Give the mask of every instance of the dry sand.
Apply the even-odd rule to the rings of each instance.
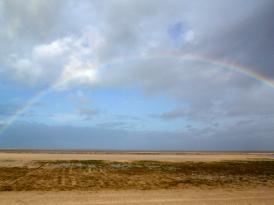
[[[199,162],[203,161],[207,162],[211,161],[234,160],[251,160],[270,159],[274,159],[274,153],[214,153],[204,152],[194,153],[190,152],[180,153],[99,153],[43,153],[45,152],[39,153],[36,152],[32,153],[28,152],[24,153],[18,153],[0,152],[0,167],[1,163],[5,163],[5,167],[9,162],[11,163],[12,161],[23,165],[25,163],[33,160],[37,161],[42,160],[99,160],[122,161],[147,160],[154,161],[172,161],[176,162],[185,161],[190,161]]]

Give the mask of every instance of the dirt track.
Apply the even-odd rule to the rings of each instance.
[[[56,204],[61,205],[71,205],[78,204],[84,205],[118,204],[125,204],[129,205],[133,204],[152,205],[177,205],[181,204],[190,205],[196,205],[200,204],[207,205],[229,204],[234,205],[238,204],[249,205],[249,204],[256,205],[272,205],[274,200],[274,189],[262,189],[230,190],[217,189],[211,190],[190,189],[186,190],[167,190],[145,191],[110,191],[88,192],[0,192],[0,199],[1,205],[23,205],[21,204],[35,205],[39,204],[48,205]]]

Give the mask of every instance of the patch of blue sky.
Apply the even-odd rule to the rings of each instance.
[[[128,88],[122,89],[97,89],[92,92],[91,97],[93,100],[93,105],[101,110],[103,115],[105,115],[106,120],[110,120],[115,121],[120,116],[128,116],[127,122],[133,124],[136,129],[141,130],[157,130],[161,129],[166,130],[175,130],[178,128],[178,124],[182,124],[182,120],[175,120],[172,122],[165,121],[161,119],[156,117],[152,117],[153,115],[156,116],[168,110],[173,109],[178,106],[178,103],[167,99],[162,96],[144,96],[138,89]],[[132,121],[131,117],[139,118],[140,120]]]
[[[22,114],[16,121],[22,121],[42,123],[50,125],[71,125],[72,123],[76,126],[90,126],[94,127],[97,124],[109,122],[122,122],[131,129],[138,130],[162,130],[169,131],[180,130],[186,122],[180,119],[169,121],[164,120],[157,117],[151,117],[152,115],[156,116],[162,113],[175,108],[178,106],[178,102],[170,100],[162,96],[152,96],[144,95],[141,91],[136,88],[98,88],[94,89],[77,87],[66,91],[56,91],[50,92],[43,96]],[[16,87],[12,89],[9,87],[9,92],[3,92],[6,103],[7,102],[12,99],[20,98],[20,106],[24,107],[28,101],[40,92],[34,89],[22,90]],[[84,116],[80,116],[78,111],[82,107],[97,110],[99,113],[89,119],[84,119]],[[87,99],[88,103],[82,105],[77,95],[78,91],[82,93],[84,98]],[[2,89],[7,89],[7,87],[2,86]]]
[[[152,97],[148,96],[144,96],[138,89],[132,88],[125,88],[121,89],[98,89],[94,90],[91,94],[91,98],[93,99],[93,103],[96,107],[100,107],[104,111],[114,114],[121,114],[135,116],[143,116],[148,115],[152,113],[160,113],[166,111],[167,109],[175,107],[178,104],[174,101],[171,101],[161,96],[154,96]]]
[[[0,102],[10,102],[15,99],[27,100],[34,92],[34,91],[30,89],[22,88],[21,86],[15,85],[11,83],[3,81],[0,81],[0,94],[1,92]]]
[[[167,32],[170,38],[174,44],[174,45],[178,45],[178,43],[182,43],[183,37],[183,36],[186,32],[187,30],[185,25],[181,22],[177,22],[173,24],[168,27]]]

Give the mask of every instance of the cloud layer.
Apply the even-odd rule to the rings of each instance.
[[[241,138],[241,146],[250,145],[250,149],[255,149],[259,139],[262,143],[260,149],[265,146],[269,150],[268,142],[272,142],[274,117],[274,89],[257,80],[244,75],[230,66],[215,65],[196,59],[185,59],[181,56],[194,55],[213,59],[230,64],[238,64],[269,79],[274,81],[274,38],[274,4],[273,0],[257,1],[233,0],[189,1],[173,0],[168,2],[163,0],[139,1],[37,1],[28,0],[28,4],[17,0],[1,0],[0,5],[0,22],[2,26],[0,37],[0,81],[6,81],[12,84],[22,86],[28,89],[50,87],[57,93],[69,91],[78,87],[84,87],[90,89],[135,89],[140,90],[144,98],[162,97],[176,103],[176,107],[168,108],[162,112],[148,114],[147,118],[170,123],[181,120],[180,133],[173,133],[176,140],[190,141],[193,136],[212,142],[216,140],[216,145],[226,148],[227,141]],[[77,107],[77,113],[84,118],[90,120],[98,115],[98,110],[86,105]],[[113,122],[99,122],[97,126],[110,125],[132,128],[112,119]],[[0,113],[11,112],[10,108],[0,108]],[[233,147],[232,143],[226,149]]]

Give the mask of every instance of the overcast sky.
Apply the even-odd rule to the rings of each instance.
[[[57,0],[0,0],[0,148],[89,149],[191,150],[274,150],[274,0],[168,0]]]

